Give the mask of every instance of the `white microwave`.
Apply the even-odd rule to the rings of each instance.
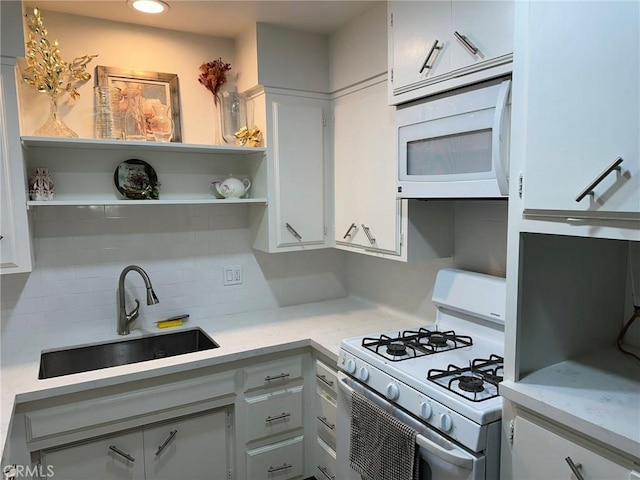
[[[510,79],[500,79],[436,97],[403,105],[397,108],[398,140],[398,198],[506,198],[508,194],[508,157],[510,114]]]

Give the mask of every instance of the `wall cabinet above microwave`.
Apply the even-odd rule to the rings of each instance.
[[[389,103],[395,105],[436,93],[509,73],[511,69],[513,46],[513,1],[465,1],[437,2],[393,1],[388,3],[389,25],[388,45],[389,59]]]

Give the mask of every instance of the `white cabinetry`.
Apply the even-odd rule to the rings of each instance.
[[[140,429],[83,443],[42,452],[41,459],[43,472],[50,471],[59,478],[84,480],[89,478],[112,479],[140,479],[153,480],[181,478],[197,480],[205,478],[223,479],[227,477],[229,470],[229,455],[226,447],[231,444],[228,432],[227,408],[158,425],[146,426]]]
[[[393,1],[388,4],[390,28],[389,33],[389,103],[394,104],[403,103],[420,97],[505,74],[510,73],[513,48],[513,1],[455,1],[451,2],[407,1]]]
[[[252,209],[252,227],[254,234],[254,248],[269,252],[322,248],[327,246],[326,226],[328,209],[326,203],[328,198],[326,176],[327,163],[326,158],[329,151],[329,136],[325,125],[330,102],[326,99],[301,96],[297,94],[277,94],[266,92],[252,101],[265,103],[268,153],[272,176],[269,180],[269,204],[266,209],[261,207]]]
[[[406,215],[406,201],[396,199],[397,153],[395,109],[386,104],[386,82],[382,82],[360,85],[334,100],[334,177],[335,199],[335,240],[337,248],[355,249],[399,255],[400,249],[402,214]]]
[[[521,23],[525,28],[516,49],[523,59],[516,68],[521,84],[527,86],[519,103],[514,93],[514,109],[524,109],[515,113],[516,122],[513,128],[523,132],[524,157],[523,198],[525,214],[561,217],[559,221],[597,225],[599,220],[591,222],[585,219],[625,219],[634,225],[625,237],[639,240],[640,198],[640,117],[637,112],[640,101],[640,57],[637,51],[640,40],[640,2],[599,2],[532,2],[521,7]],[[618,157],[623,160],[618,170],[612,170],[598,183],[587,189]],[[580,199],[580,195],[585,189],[591,192]]]
[[[315,467],[314,476],[319,480],[332,480],[336,478],[336,431],[337,401],[337,374],[335,369],[316,359],[316,424],[317,432],[315,448]]]
[[[513,439],[511,447],[511,453],[513,461],[512,470],[503,478],[551,480],[570,480],[577,477],[572,471],[571,462],[584,479],[626,480],[637,477],[632,477],[632,464],[595,446],[563,429],[549,425],[539,420],[530,419],[517,415],[513,425]]]

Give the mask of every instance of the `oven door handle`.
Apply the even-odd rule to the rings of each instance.
[[[467,470],[473,470],[473,459],[461,449],[453,449],[449,450],[434,442],[421,434],[417,434],[416,439],[416,444],[420,447],[450,464],[454,465]],[[338,387],[346,393],[350,397],[355,390],[346,383],[352,381],[344,374],[338,371]],[[359,393],[366,394],[363,388]],[[403,419],[398,419],[404,423]],[[413,428],[410,424],[409,426]]]

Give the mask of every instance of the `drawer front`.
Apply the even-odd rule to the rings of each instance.
[[[302,379],[302,357],[294,357],[279,361],[271,362],[253,367],[249,367],[244,370],[244,391],[247,392],[258,389],[272,389],[285,387],[291,385],[291,383]]]
[[[301,386],[283,393],[264,395],[245,399],[247,416],[246,422],[247,426],[247,439],[250,441],[302,427],[303,417],[303,388]]]
[[[318,394],[318,414],[316,417],[317,431],[319,436],[324,440],[334,449],[336,444],[335,428],[336,424],[337,408],[335,401],[321,394]]]
[[[298,436],[289,440],[248,451],[247,454],[247,468],[248,478],[253,479],[263,479],[267,480],[274,479],[280,480],[301,478],[303,472],[303,436]]]
[[[316,363],[316,377],[318,388],[322,391],[326,391],[331,393],[334,398],[337,396],[337,375],[336,370],[317,360]]]
[[[316,456],[315,454],[316,463],[314,475],[317,480],[336,480],[336,455],[335,450],[331,448],[324,442],[320,439],[318,439],[316,445]]]

